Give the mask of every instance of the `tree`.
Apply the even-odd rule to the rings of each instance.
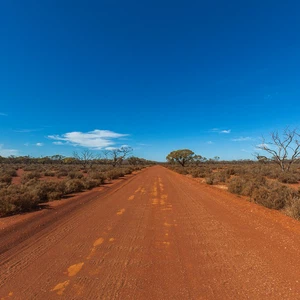
[[[190,162],[194,160],[195,156],[194,152],[188,149],[184,149],[180,150],[176,150],[169,153],[166,158],[169,163],[179,163],[183,168],[186,164],[186,163]]]
[[[117,165],[121,165],[123,161],[126,157],[128,154],[132,152],[132,148],[130,147],[124,146],[124,147],[107,150],[104,151],[104,156],[108,159],[109,159],[113,167],[116,167]]]
[[[278,164],[283,172],[288,172],[293,164],[300,156],[300,143],[299,139],[300,135],[297,131],[297,129],[290,130],[289,128],[286,128],[281,135],[277,131],[271,132],[271,141],[267,142],[263,136],[262,142],[257,148],[265,151],[271,155],[271,160]]]
[[[254,153],[255,158],[259,161],[257,162],[263,163],[261,164],[265,164],[270,160],[265,156],[263,156],[258,153]]]
[[[95,157],[95,156],[90,150],[86,149],[87,150],[84,150],[80,153],[79,153],[75,151],[73,153],[74,158],[79,161],[82,165],[83,169],[86,169],[87,166],[91,167],[93,161]]]
[[[133,156],[132,156],[127,159],[127,160],[130,165],[138,165],[143,163],[143,160],[137,157]]]

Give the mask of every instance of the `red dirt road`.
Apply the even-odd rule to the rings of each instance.
[[[24,222],[19,226],[8,227],[0,233],[0,299],[181,299],[300,299],[300,223],[276,212],[255,205],[221,190],[199,183],[156,165],[103,191],[93,191],[80,197],[67,205],[50,210]]]

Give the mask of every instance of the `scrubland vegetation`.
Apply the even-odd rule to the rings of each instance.
[[[251,201],[271,209],[281,210],[290,216],[300,220],[300,132],[296,129],[289,129],[288,127],[281,133],[275,131],[270,134],[270,141],[263,138],[261,144],[257,145],[257,149],[263,151],[268,157],[258,153],[254,153],[255,161],[249,160],[226,162],[220,162],[218,157],[209,160],[199,155],[188,149],[176,150],[169,153],[166,158],[168,162],[168,167],[175,171],[185,175],[189,175],[195,178],[202,178],[205,183],[212,185],[218,185],[229,190],[229,192],[242,196],[246,196]]]
[[[179,173],[196,178],[201,178],[201,181],[211,185],[216,185],[225,188],[230,192],[238,195],[245,196],[251,201],[272,209],[282,210],[287,214],[295,218],[300,219],[300,161],[295,163],[289,172],[282,172],[274,162],[265,163],[250,161],[228,162],[209,162],[205,162],[200,165],[195,165],[191,164],[184,167],[177,165],[168,165],[169,168]]]
[[[121,161],[117,164],[111,164],[110,159],[101,160],[89,159],[88,164],[78,159],[69,158],[68,160],[58,159],[57,156],[53,158],[38,158],[20,157],[0,158],[0,217],[18,213],[25,212],[41,208],[41,203],[45,203],[49,201],[62,199],[70,195],[97,187],[114,179],[130,174],[135,171],[139,170],[152,163],[152,162],[133,157],[128,160]]]

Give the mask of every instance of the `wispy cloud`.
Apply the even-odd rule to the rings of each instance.
[[[34,145],[36,146],[41,147],[45,144],[39,142]]]
[[[269,145],[265,143],[261,143],[261,144],[256,145],[254,149],[255,150],[261,151],[265,148],[266,149],[270,149],[271,148],[270,145]]]
[[[14,155],[18,155],[18,150],[14,149],[8,149],[4,148],[3,144],[0,144],[0,156],[6,157],[9,156]]]
[[[216,128],[214,128],[210,130],[212,132],[224,134],[228,134],[231,133],[231,129],[227,129],[227,130]]]
[[[27,133],[34,132],[42,130],[43,129],[16,129],[18,130],[14,130],[14,132],[23,133]]]
[[[6,113],[0,112],[0,116],[8,116]]]
[[[211,141],[209,141],[205,143],[209,144],[213,144],[213,142]]]
[[[116,133],[112,131],[108,130],[99,130],[97,129],[92,131],[86,132],[71,132],[60,135],[49,135],[48,138],[55,140],[56,144],[59,142],[70,145],[74,146],[78,146],[85,147],[91,149],[97,150],[106,149],[109,147],[113,147],[119,139],[128,136],[128,134],[124,134]]]
[[[220,131],[220,133],[227,134],[231,133],[231,129],[227,130],[224,130]]]
[[[237,142],[250,141],[254,139],[250,137],[249,137],[241,137],[237,138],[231,139],[231,141]]]
[[[53,144],[58,145],[63,145],[64,143],[60,141],[56,141],[54,142],[53,143]]]

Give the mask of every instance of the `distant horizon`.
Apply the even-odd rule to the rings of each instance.
[[[1,88],[0,93],[0,156],[28,156],[36,157],[60,154],[66,156],[83,149],[98,151],[124,146],[132,147],[134,156],[156,161],[164,162],[167,154],[174,150],[187,148],[204,157],[211,158],[217,156],[226,161],[246,159],[252,160],[263,135],[268,139],[270,133],[277,130],[281,132],[287,127],[300,128],[299,108],[300,90],[300,40],[296,38],[299,34],[300,26],[299,14],[300,4],[293,1],[278,3],[256,0],[249,3],[238,1],[217,1],[213,3],[201,1],[153,1],[146,3],[132,0],[108,2],[67,0],[57,1],[46,0],[39,3],[33,0],[23,1],[3,1],[0,5],[1,30],[0,71]]]

